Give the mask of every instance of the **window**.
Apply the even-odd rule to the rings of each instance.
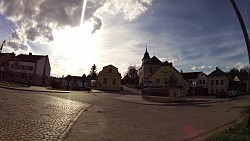
[[[150,73],[154,72],[153,71],[152,67],[151,69],[150,67]]]
[[[221,85],[223,85],[223,80],[221,80]]]
[[[216,85],[218,85],[218,80],[216,80]]]
[[[29,70],[32,71],[33,70],[33,66],[29,66]]]
[[[25,79],[24,74],[21,74],[21,78],[24,79]]]
[[[221,92],[225,91],[223,90],[225,89],[221,89]]]
[[[114,84],[116,84],[116,79],[113,79],[112,84],[116,85]]]
[[[30,80],[32,80],[32,76],[30,76]]]
[[[107,78],[104,78],[103,80],[103,84],[107,84]]]
[[[202,80],[200,80],[199,83],[202,84]]]
[[[109,72],[110,73],[112,73],[112,69],[110,67]]]
[[[18,74],[16,74],[16,78],[18,78]]]
[[[203,80],[203,84],[205,84],[205,80]]]
[[[13,66],[15,65],[11,64],[11,68],[13,68]]]
[[[156,79],[156,83],[159,84],[160,83],[160,79]]]
[[[164,78],[164,82],[167,83],[168,83],[168,79],[166,78]]]
[[[215,93],[214,92],[212,88],[211,90],[211,94]]]
[[[213,85],[213,80],[211,80],[211,85]]]

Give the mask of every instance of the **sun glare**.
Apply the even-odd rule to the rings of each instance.
[[[89,23],[85,23],[81,26],[72,28],[73,27],[67,27],[64,29],[56,30],[53,32],[54,38],[54,45],[53,49],[56,54],[58,61],[62,66],[66,67],[68,71],[72,71],[75,69],[85,69],[90,66],[96,61],[96,57],[98,56],[98,48],[97,50],[98,35],[96,34],[91,34],[92,27]]]

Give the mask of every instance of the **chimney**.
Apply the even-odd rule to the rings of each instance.
[[[32,55],[31,51],[30,53],[29,51],[29,55]]]
[[[218,67],[216,67],[216,70],[218,70]]]

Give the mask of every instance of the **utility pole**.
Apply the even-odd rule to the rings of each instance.
[[[249,38],[246,27],[245,26],[243,19],[238,8],[236,2],[235,4],[235,0],[230,0],[230,1],[233,6],[236,13],[242,29],[244,36],[248,52],[249,62],[250,65],[250,43]],[[248,127],[250,133],[250,106],[249,108],[248,111],[249,109],[248,123],[247,127]],[[250,76],[248,74],[248,80],[247,89],[249,95]]]

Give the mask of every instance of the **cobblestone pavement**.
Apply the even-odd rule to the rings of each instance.
[[[0,92],[0,141],[7,141],[9,140],[14,141],[47,140],[58,140],[66,133],[70,126],[86,107],[90,105],[70,100],[63,99],[51,96],[33,94],[12,94],[4,93]]]

